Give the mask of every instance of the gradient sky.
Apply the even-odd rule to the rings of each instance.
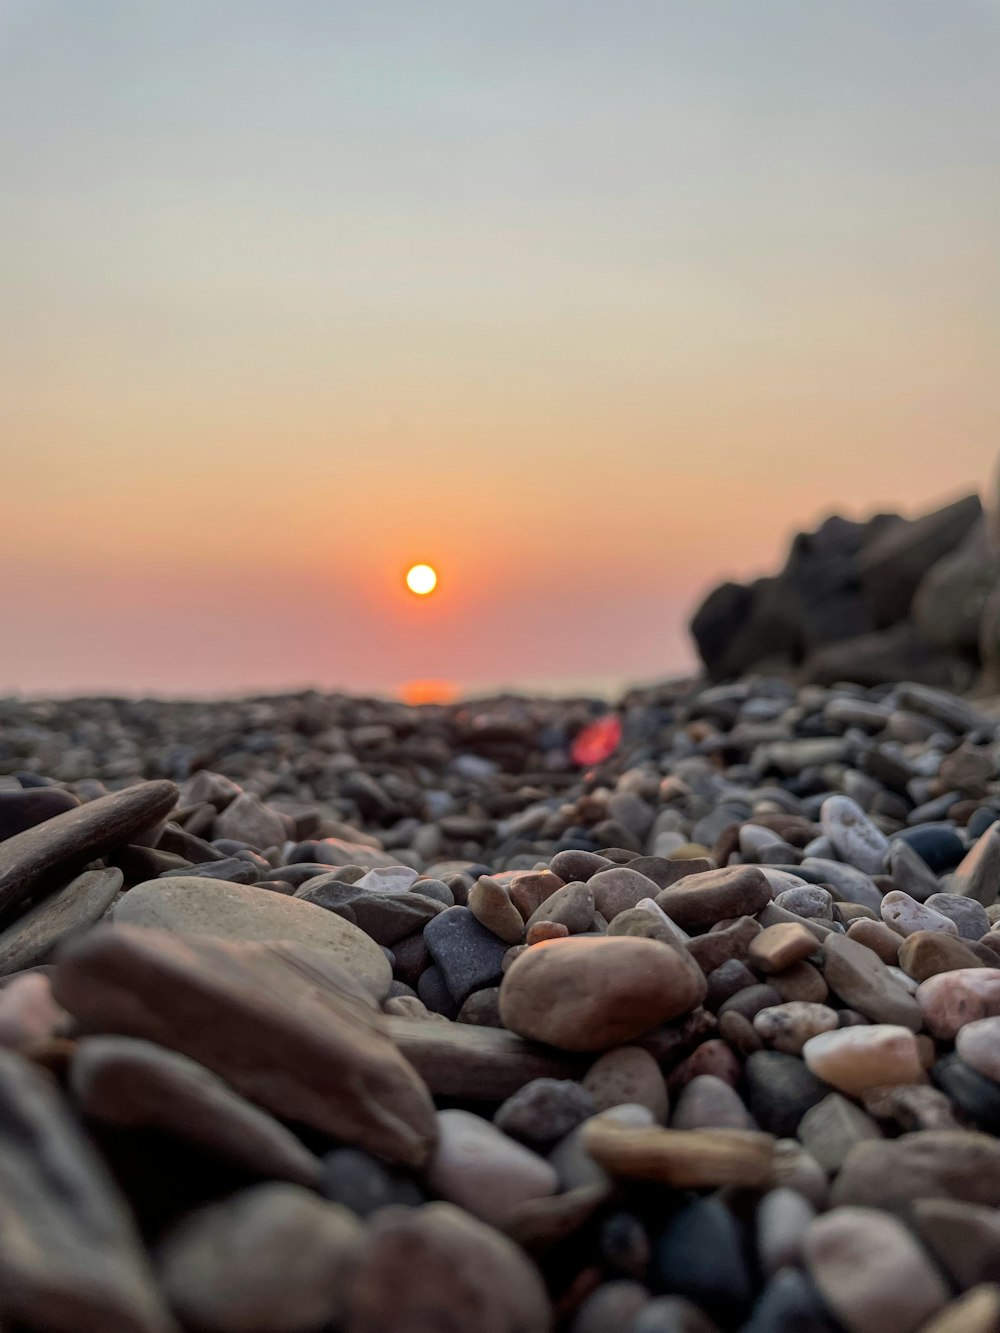
[[[210,693],[311,683],[380,692],[420,676],[464,683],[650,679],[690,665],[684,618],[717,578],[768,571],[793,531],[835,509],[858,516],[886,506],[911,512],[984,483],[999,447],[1000,7],[990,0],[305,0],[0,0],[0,690]],[[441,593],[420,603],[402,589],[405,566],[421,559],[440,569]]]

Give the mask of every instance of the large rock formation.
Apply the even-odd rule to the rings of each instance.
[[[815,532],[796,535],[781,573],[745,585],[727,582],[710,591],[693,616],[691,630],[707,672],[714,680],[730,679],[752,670],[781,671],[818,684],[847,679],[870,684],[906,678],[957,690],[973,684],[994,637],[999,639],[994,655],[1000,658],[1000,640],[992,622],[1000,623],[1000,595],[993,594],[998,607],[991,618],[986,606],[1000,581],[1000,551],[988,530],[978,495],[970,495],[914,520],[883,513],[861,523],[831,516]]]

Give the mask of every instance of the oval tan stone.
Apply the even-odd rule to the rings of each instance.
[[[391,965],[380,947],[358,927],[332,912],[297,898],[262,889],[201,877],[180,876],[141,883],[122,897],[113,909],[114,922],[231,940],[267,943],[286,939],[305,944],[324,953],[359,980],[380,1001],[386,996],[392,979]]]
[[[853,1026],[816,1035],[805,1042],[802,1052],[806,1065],[816,1076],[847,1095],[855,1095],[871,1087],[922,1082],[924,1077],[916,1036],[900,1025],[877,1024]]]
[[[689,1011],[701,1003],[706,991],[706,979],[692,959],[679,949],[652,939],[622,936],[552,940],[532,947],[517,959],[506,974],[500,988],[500,1013],[506,1027],[522,1036],[567,1050],[596,1051],[627,1043],[649,1029]]]

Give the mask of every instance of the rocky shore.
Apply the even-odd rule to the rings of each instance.
[[[757,674],[729,684],[680,683],[630,692],[612,711],[598,701],[501,698],[445,707],[309,694],[213,703],[0,700],[0,1327],[18,1333],[634,1333],[803,1333],[991,1333],[1000,1323],[1000,711],[912,679],[852,685]]]

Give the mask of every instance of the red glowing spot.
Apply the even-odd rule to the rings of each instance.
[[[571,753],[574,763],[582,767],[587,767],[601,763],[613,754],[621,741],[622,729],[620,720],[616,714],[609,714],[586,726],[575,738],[572,744]]]

